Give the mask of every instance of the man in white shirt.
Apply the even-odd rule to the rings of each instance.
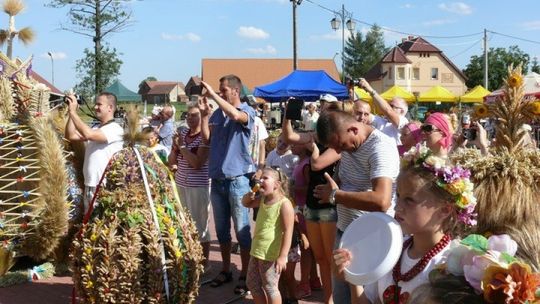
[[[372,123],[372,126],[395,140],[396,146],[401,145],[400,136],[400,130],[410,121],[405,117],[408,111],[408,106],[406,101],[399,97],[395,97],[389,102],[383,99],[370,85],[364,78],[360,78],[360,86],[372,96],[374,103],[382,113],[384,117],[378,116],[374,116]]]
[[[102,176],[111,157],[123,147],[123,140],[124,130],[114,119],[114,113],[116,109],[116,96],[111,93],[104,92],[99,94],[96,99],[94,108],[96,116],[100,123],[99,125],[92,128],[85,123],[79,116],[77,112],[78,104],[75,95],[70,95],[66,97],[68,104],[68,119],[65,131],[65,137],[71,141],[86,141],[86,146],[83,168],[83,172],[85,186],[84,193],[84,212],[88,212],[96,188],[100,182]]]
[[[313,103],[311,103],[306,106],[307,110],[303,117],[303,122],[304,130],[308,131],[312,131],[315,130],[316,123],[318,118],[319,118],[319,114],[316,110],[316,105]]]

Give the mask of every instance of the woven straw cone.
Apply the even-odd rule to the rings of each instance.
[[[152,152],[143,147],[128,147],[113,156],[105,174],[107,184],[98,189],[96,203],[100,205],[94,210],[88,223],[83,226],[82,233],[74,242],[72,255],[74,280],[78,296],[83,303],[166,303],[163,268],[165,267],[170,291],[170,303],[192,303],[198,291],[198,283],[203,256],[196,229],[189,215],[182,207],[175,194],[175,183],[171,181],[166,168],[157,160]],[[139,149],[146,169],[149,187],[158,217],[159,232],[156,227],[143,182],[141,170],[134,149]],[[166,258],[164,266],[161,260],[162,242]]]
[[[532,115],[528,111],[529,106],[532,101],[524,99],[523,85],[515,86],[508,82],[511,77],[521,77],[521,67],[514,69],[510,67],[508,71],[508,77],[505,82],[504,96],[495,103],[488,105],[489,115],[498,119],[496,142],[490,149],[490,156],[483,156],[477,151],[468,149],[458,152],[451,156],[454,161],[472,170],[475,187],[475,192],[478,202],[477,206],[478,220],[477,232],[483,234],[509,234],[519,245],[517,256],[530,263],[536,270],[540,270],[540,209],[537,205],[540,201],[540,151],[524,145],[525,132],[520,127],[531,119]]]

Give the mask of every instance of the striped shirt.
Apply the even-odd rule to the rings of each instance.
[[[194,169],[183,156],[179,151],[177,157],[177,166],[178,168],[175,174],[175,180],[178,185],[184,187],[202,187],[209,186],[208,167],[208,161],[199,169]],[[181,131],[180,136],[182,137],[184,145],[193,153],[196,154],[199,148],[204,146],[200,132],[193,137],[188,136],[190,130],[186,128]]]
[[[338,177],[341,182],[340,189],[344,191],[353,192],[359,192],[372,191],[372,180],[376,178],[383,177],[391,178],[393,183],[392,190],[392,206],[388,209],[387,214],[393,216],[395,201],[395,197],[396,179],[399,172],[399,157],[395,141],[381,132],[375,129],[368,137],[364,143],[354,152],[342,152],[341,159],[338,171]],[[356,209],[347,208],[341,204],[337,204],[338,219],[337,228],[343,232],[351,222],[366,212]]]

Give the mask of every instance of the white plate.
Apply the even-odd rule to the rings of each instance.
[[[351,223],[344,232],[340,244],[340,248],[348,249],[352,255],[352,259],[350,264],[345,270],[344,274],[347,281],[356,285],[365,285],[373,283],[381,278],[392,269],[399,259],[402,250],[403,240],[402,231],[399,224],[391,217],[384,213],[378,212],[370,212],[361,216]]]

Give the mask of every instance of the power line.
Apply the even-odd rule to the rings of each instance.
[[[493,34],[494,34],[510,38],[523,41],[532,43],[536,44],[540,44],[540,41],[536,41],[528,39],[518,37],[510,35],[504,34],[489,30],[486,30],[489,32]]]
[[[474,47],[479,43],[483,41],[483,39],[480,39],[475,42],[475,43],[458,53],[449,57],[451,59],[452,59],[459,56],[468,51]]]
[[[409,36],[421,36],[426,38],[445,39],[464,38],[483,34],[483,32],[479,32],[470,34],[451,36],[445,36],[423,35],[419,35],[414,33],[406,32],[395,30],[382,26],[377,25],[383,30]],[[334,10],[324,6],[317,3],[312,0],[304,0],[316,6],[332,13],[336,15],[340,15],[340,13]],[[374,24],[366,22],[360,20],[355,18],[350,18],[353,20],[359,23],[370,26],[374,26]]]

